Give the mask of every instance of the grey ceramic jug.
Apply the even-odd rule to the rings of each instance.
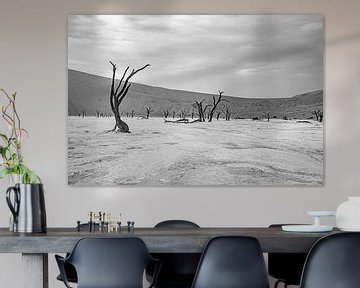
[[[9,207],[13,215],[14,220],[13,223],[13,232],[30,233],[40,233],[47,232],[45,203],[44,193],[42,184],[15,184],[15,186],[8,188],[6,192],[6,200]],[[12,197],[12,191],[14,195]]]

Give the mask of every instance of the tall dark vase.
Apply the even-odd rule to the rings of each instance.
[[[13,215],[13,231],[23,233],[43,233],[47,232],[46,215],[45,203],[43,185],[41,184],[15,184],[15,186],[9,187],[6,192],[6,200],[10,210]]]

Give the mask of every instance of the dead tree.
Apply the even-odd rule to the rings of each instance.
[[[223,111],[223,112],[225,115],[225,119],[226,121],[230,121],[231,113],[231,107],[229,106],[225,106],[225,107]]]
[[[144,118],[149,119],[150,113],[154,111],[150,108],[152,107],[147,107],[146,110],[146,117]]]
[[[268,112],[264,112],[265,115],[264,115],[267,119],[268,123],[270,119],[270,113]]]
[[[219,120],[221,112],[218,112],[216,116],[217,122]]]
[[[86,110],[81,110],[81,113],[80,114],[82,118],[86,117],[87,115],[86,114]]]
[[[101,113],[100,110],[97,109],[95,112],[96,113],[96,117],[99,118]]]
[[[314,115],[315,115],[317,122],[319,119],[319,117],[320,109],[315,109],[317,110],[313,110],[311,113]]]
[[[322,122],[323,120],[323,111],[320,111],[319,116],[319,120],[317,121]]]
[[[323,118],[323,113],[320,109],[316,109],[311,112],[314,116],[315,115],[317,121],[322,122]]]
[[[169,113],[169,111],[168,110],[164,110],[163,112],[165,120],[167,117],[168,119]]]
[[[203,102],[207,99],[203,99],[203,100],[199,102],[197,101],[195,101],[192,105],[192,107],[197,108],[198,112],[199,120],[199,122],[205,122],[205,119],[206,109],[210,106],[212,105],[205,105],[207,106],[203,107]]]
[[[176,114],[175,110],[173,110],[172,115],[173,120],[174,119]]]
[[[143,70],[150,65],[148,64],[136,70],[134,68],[130,74],[126,75],[129,69],[129,65],[125,70],[120,81],[115,89],[115,79],[117,67],[114,63],[110,61],[113,68],[112,81],[110,95],[110,105],[116,121],[115,125],[113,129],[108,131],[116,131],[124,133],[130,133],[128,125],[123,121],[121,120],[120,111],[119,109],[121,104],[128,92],[132,84],[128,82],[135,74]]]
[[[135,115],[135,111],[133,110],[131,110],[131,117],[132,119]]]
[[[217,100],[215,95],[214,97],[213,95],[213,106],[209,113],[208,118],[209,119],[208,122],[211,122],[213,117],[214,112],[215,112],[218,105],[221,101],[225,101],[228,102],[228,101],[222,98],[222,94],[225,92],[219,90],[219,95]]]
[[[183,110],[180,110],[179,114],[178,114],[180,119],[185,119],[187,115],[187,113],[186,109],[181,109]]]

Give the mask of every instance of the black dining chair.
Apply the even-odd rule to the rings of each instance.
[[[69,263],[65,262],[64,265],[65,274],[67,278],[67,281],[73,283],[77,283],[77,274],[75,269],[74,266]],[[89,224],[87,223],[83,223],[79,225],[81,230],[87,229],[86,230],[90,229],[89,228]],[[55,278],[58,280],[63,282],[63,280],[61,274],[60,274]],[[95,223],[95,229],[98,230],[99,228],[99,224],[97,223]],[[69,253],[67,253],[66,256],[67,258],[69,255]]]
[[[77,288],[91,288],[95,287],[108,288],[143,288],[143,274],[147,266],[152,263],[157,262],[159,264],[155,267],[154,278],[156,282],[156,276],[159,270],[160,266],[159,262],[152,258],[144,242],[138,238],[109,238],[105,237],[97,238],[89,238],[80,239],[68,257],[64,258],[58,255],[55,256],[61,276],[66,287],[70,287],[65,270],[65,263],[69,263],[74,266],[77,274]],[[153,288],[153,283],[149,286]]]
[[[162,266],[156,281],[155,286],[157,288],[190,288],[192,284],[196,271],[201,255],[200,253],[157,253],[152,255],[162,261]],[[155,225],[156,230],[157,229],[171,228],[169,229],[183,228],[185,229],[192,228],[196,229],[200,226],[188,220],[166,220]],[[147,270],[147,278],[148,280],[152,279],[154,267],[151,265]]]
[[[269,285],[266,268],[260,245],[256,238],[245,236],[219,236],[211,239],[208,243],[203,252],[195,277],[192,288],[269,288]]]
[[[289,285],[300,285],[300,281],[302,272],[307,255],[307,253],[268,253],[268,275],[278,280],[274,283],[274,288],[277,288],[280,283],[283,283],[284,287],[285,288]],[[282,225],[289,225],[287,224],[273,224],[268,227],[271,228],[281,228]]]
[[[300,288],[356,288],[360,287],[360,232],[348,232],[329,235],[322,238],[316,242],[310,251],[304,267]]]

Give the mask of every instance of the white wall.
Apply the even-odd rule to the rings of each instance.
[[[193,220],[203,226],[265,226],[277,222],[307,222],[312,220],[306,215],[306,210],[327,209],[332,210],[349,195],[360,195],[358,185],[360,173],[360,135],[358,126],[360,122],[360,53],[360,31],[359,18],[360,2],[356,0],[201,0],[101,0],[0,0],[0,87],[18,92],[18,103],[23,125],[31,134],[24,144],[24,153],[27,162],[42,178],[46,188],[48,226],[73,226],[78,219],[85,220],[88,210],[103,210],[123,213],[125,220],[130,219],[136,222],[136,226],[151,226],[165,218],[185,218]],[[67,108],[67,14],[231,14],[296,14],[317,13],[325,15],[326,46],[325,51],[325,159],[325,185],[321,187],[191,187],[187,188],[155,187],[68,187],[67,182],[67,141],[66,130]],[[3,287],[20,287],[20,256],[2,254],[0,258],[0,277]],[[5,201],[5,188],[9,185],[4,179],[0,184],[0,188],[3,192],[3,199],[0,203],[0,226],[6,226],[8,221],[8,211]],[[63,287],[53,280],[56,274],[54,259],[50,255],[50,287]],[[334,224],[333,219],[327,222]]]

